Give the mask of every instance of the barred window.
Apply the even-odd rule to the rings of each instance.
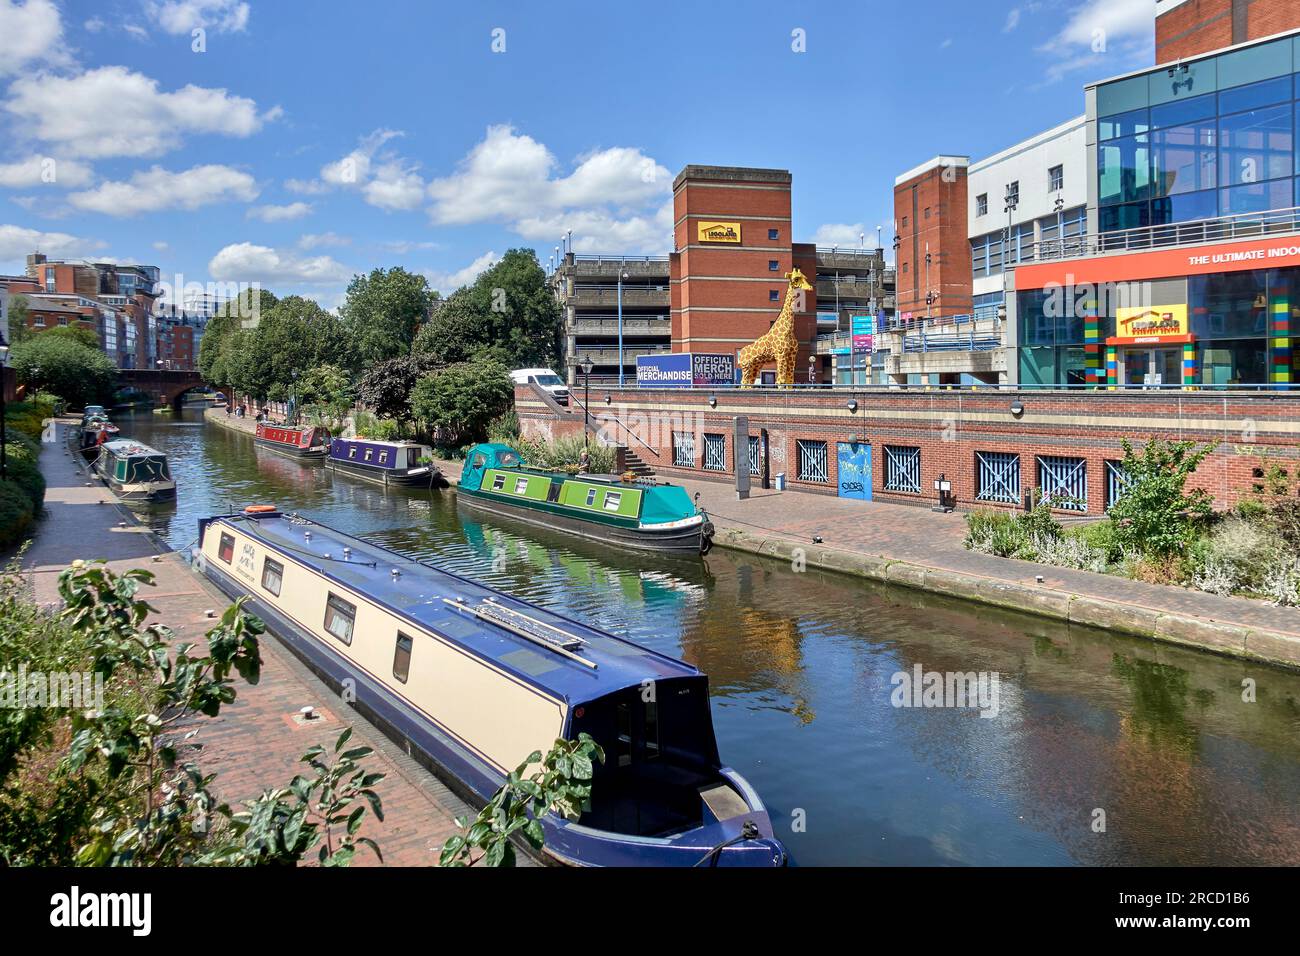
[[[695,456],[694,443],[694,434],[689,432],[672,432],[673,458],[673,465],[677,467],[694,467]]]
[[[1017,453],[997,452],[984,452],[976,451],[976,500],[984,501],[1019,504],[1020,500],[1020,457]]]
[[[820,483],[829,483],[827,459],[827,445],[826,441],[807,440],[799,439],[797,443],[798,470],[797,477],[801,480]]]
[[[1087,512],[1087,478],[1086,459],[1078,457],[1039,455],[1037,459],[1038,467],[1038,485],[1044,498],[1052,501],[1053,506],[1068,510]]]
[[[725,436],[721,434],[704,434],[704,455],[703,466],[704,470],[725,471],[727,467],[726,458]]]
[[[885,446],[885,490],[891,491],[919,493],[921,489],[920,472],[920,448],[908,446]]]

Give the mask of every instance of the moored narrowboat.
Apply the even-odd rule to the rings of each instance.
[[[103,414],[97,414],[84,417],[80,433],[80,450],[88,456],[92,456],[97,453],[97,448],[119,434],[121,430],[116,426]]]
[[[458,501],[486,510],[498,512],[520,520],[599,541],[650,550],[706,553],[710,549],[714,526],[681,487],[666,483],[622,480],[619,476],[583,474],[572,475],[530,468],[516,449],[504,444],[489,443],[473,446],[467,455],[458,486]]]
[[[548,813],[543,816],[544,856],[571,865],[777,866],[787,860],[761,799],[745,779],[720,761],[711,718],[707,677],[689,664],[296,515],[253,509],[241,514],[200,519],[194,566],[232,597],[249,597],[250,606],[293,651],[336,687],[348,680],[354,706],[392,737],[416,751],[451,787],[482,806],[532,750],[547,752],[556,738],[573,739],[587,732],[605,749],[605,762],[595,764],[590,805],[576,822]]]
[[[119,439],[106,442],[99,446],[99,455],[95,462],[95,471],[121,499],[139,501],[159,501],[173,499],[176,494],[176,484],[171,475],[167,457],[157,450],[130,439]]]
[[[407,441],[391,441],[356,438],[333,438],[330,443],[326,462],[328,466],[366,480],[385,485],[431,486],[442,476],[439,470],[432,462],[433,452],[429,446]]]
[[[302,460],[323,460],[329,452],[330,436],[329,431],[321,427],[309,426],[298,427],[261,422],[256,425],[255,443],[278,453]]]

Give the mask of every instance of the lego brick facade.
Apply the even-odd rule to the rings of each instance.
[[[791,176],[787,171],[687,165],[674,183],[674,252],[670,257],[670,296],[673,351],[714,352],[732,354],[766,333],[780,312],[787,287],[786,275],[797,265],[811,281],[816,275],[815,248],[791,242]],[[803,310],[794,314],[795,333],[801,344],[799,360],[801,369],[810,354],[816,327],[816,296],[806,294]],[[711,223],[726,224],[715,239],[700,234]]]
[[[1205,54],[1232,45],[1266,37],[1300,27],[1300,3],[1295,0],[1187,0],[1160,14],[1155,21],[1156,65]]]
[[[969,314],[972,310],[972,267],[967,222],[967,170],[964,165],[936,164],[894,187],[894,197],[897,315],[911,313],[913,317]]]
[[[1140,444],[1153,437],[1218,443],[1190,482],[1209,491],[1220,508],[1233,504],[1260,482],[1266,465],[1274,460],[1289,472],[1293,488],[1300,490],[1300,395],[1277,393],[1146,392],[1109,393],[1027,392],[873,391],[791,394],[769,389],[716,391],[677,389],[666,391],[611,390],[608,405],[593,394],[592,417],[615,416],[604,432],[615,438],[629,429],[649,446],[622,438],[658,474],[735,481],[734,418],[747,415],[751,437],[767,431],[769,474],[785,473],[790,489],[837,494],[837,443],[854,441],[871,445],[871,496],[876,500],[932,506],[937,502],[933,482],[942,474],[950,481],[957,507],[1016,507],[1010,503],[984,500],[990,489],[982,487],[977,454],[1008,453],[1019,470],[1012,487],[1019,502],[1040,486],[1040,457],[1081,461],[1086,479],[1086,515],[1101,516],[1107,504],[1107,463],[1122,460],[1121,438]],[[515,401],[524,437],[543,438],[582,434],[582,415],[558,416],[526,390],[517,390]],[[919,491],[902,491],[890,487],[887,450],[919,449]],[[825,481],[814,481],[800,475],[799,442],[825,443]],[[721,436],[726,452],[721,471],[703,467],[704,435]],[[690,468],[673,465],[673,433],[694,435],[694,461]],[[740,461],[747,467],[749,450],[741,448]],[[1017,400],[1024,408],[1018,416],[1011,409]]]

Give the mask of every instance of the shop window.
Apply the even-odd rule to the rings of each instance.
[[[1275,105],[1290,100],[1292,96],[1292,83],[1289,75],[1220,91],[1218,112],[1223,115]]]

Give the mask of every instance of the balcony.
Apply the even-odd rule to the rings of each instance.
[[[578,284],[573,295],[567,303],[577,309],[598,308],[616,310],[618,303],[618,292],[616,286]],[[633,308],[648,308],[667,309],[669,305],[669,288],[666,280],[660,288],[647,288],[643,286],[624,286],[622,292],[622,302],[624,309]]]
[[[575,357],[578,361],[589,360],[596,366],[617,366],[619,362],[619,350],[615,348],[584,349],[580,347],[575,350]],[[669,345],[661,346],[640,346],[624,347],[623,352],[623,364],[629,367],[635,365],[637,357],[644,355],[657,355],[670,353],[671,349]]]
[[[619,323],[616,317],[600,317],[596,318],[579,315],[568,325],[568,332],[579,337],[591,337],[614,338],[619,334]],[[652,335],[667,338],[671,336],[671,320],[665,315],[661,317],[625,316],[622,325],[623,336],[641,336]]]
[[[1280,234],[1300,232],[1300,206],[1263,212],[1252,212],[1208,219],[1148,226],[1091,235],[1082,235],[1039,242],[1030,247],[1031,251],[1023,257],[1025,261],[1047,261],[1076,258],[1101,254],[1230,241]]]

